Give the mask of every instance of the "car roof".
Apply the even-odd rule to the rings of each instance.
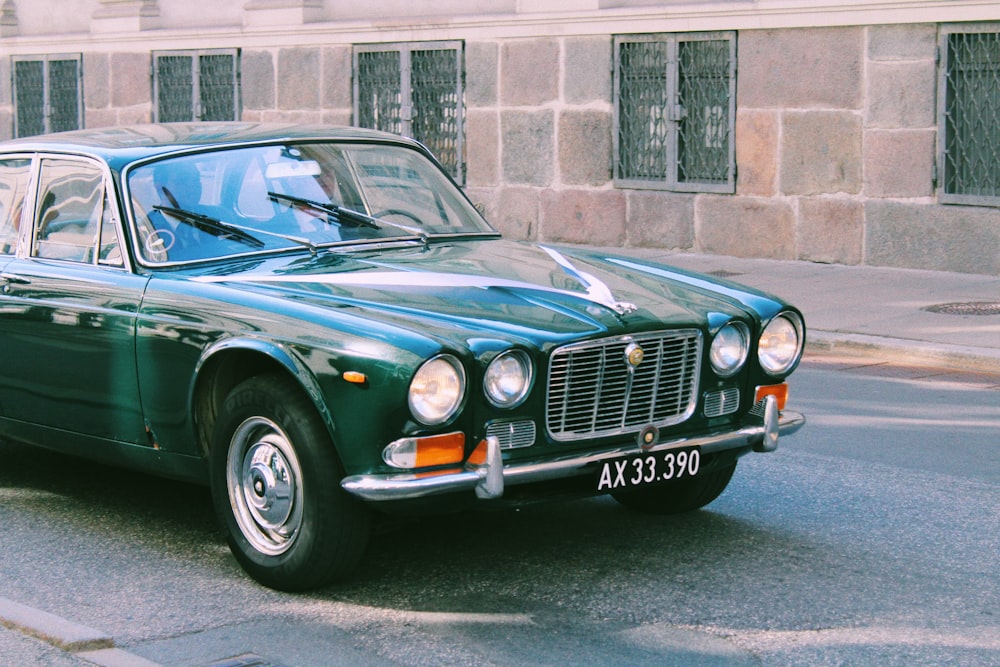
[[[404,142],[416,146],[416,142],[392,134],[355,127],[243,122],[242,121],[145,124],[86,129],[14,139],[0,143],[0,152],[23,152],[34,151],[82,153],[101,157],[111,163],[123,164],[137,160],[179,151],[238,143],[321,140],[372,141]]]

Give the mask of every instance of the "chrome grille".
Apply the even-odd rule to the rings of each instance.
[[[552,439],[563,441],[638,431],[649,425],[661,427],[682,422],[691,415],[695,407],[702,342],[699,330],[678,330],[610,338],[569,345],[555,350],[550,358],[546,426]],[[627,351],[632,343],[640,345],[644,353],[642,362],[633,367],[627,361]]]
[[[738,410],[740,398],[740,393],[738,388],[730,388],[719,391],[705,394],[704,407],[705,416],[709,418],[717,417],[733,413]]]
[[[536,430],[534,421],[526,420],[506,421],[490,421],[486,427],[486,435],[498,438],[501,449],[510,449],[531,446],[535,443]]]

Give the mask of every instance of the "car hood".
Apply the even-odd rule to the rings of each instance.
[[[383,248],[376,252],[328,252],[309,257],[276,257],[194,271],[193,279],[323,309],[350,310],[363,317],[437,336],[469,337],[505,334],[542,343],[614,332],[685,326],[707,327],[734,317],[767,318],[781,306],[777,300],[749,289],[628,256],[580,248],[494,240],[439,242],[423,246]]]

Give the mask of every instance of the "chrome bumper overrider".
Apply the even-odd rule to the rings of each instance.
[[[499,441],[494,437],[487,438],[488,452],[486,461],[483,465],[430,473],[396,473],[347,476],[341,486],[350,493],[366,500],[375,501],[403,500],[473,489],[479,498],[490,499],[502,497],[505,485],[523,484],[584,474],[595,464],[620,457],[683,447],[699,446],[704,454],[748,447],[759,452],[773,451],[777,447],[778,437],[796,432],[805,424],[805,417],[799,413],[786,411],[779,413],[773,396],[766,399],[764,414],[760,424],[752,424],[737,429],[662,442],[645,449],[637,444],[591,454],[576,455],[537,462],[503,464]]]

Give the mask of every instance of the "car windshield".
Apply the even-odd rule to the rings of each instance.
[[[190,154],[145,164],[128,172],[127,184],[136,226],[137,252],[146,263],[157,264],[203,260],[255,252],[304,247],[314,250],[327,245],[406,239],[425,241],[437,235],[495,234],[475,209],[434,163],[412,147],[388,144],[305,142],[290,144],[248,146]]]

